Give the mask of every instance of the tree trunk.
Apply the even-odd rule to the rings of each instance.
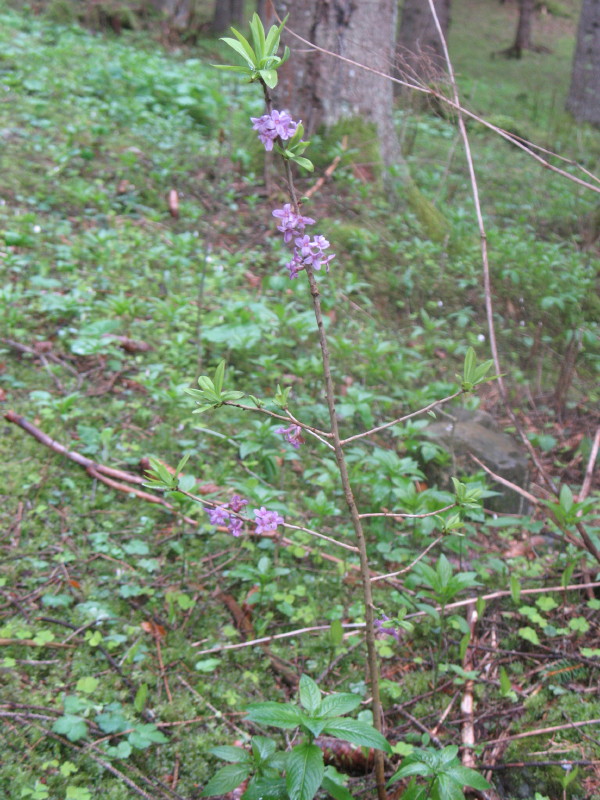
[[[400,157],[399,145],[393,127],[393,94],[391,81],[324,53],[312,50],[289,34],[285,39],[293,54],[280,72],[280,83],[277,94],[281,106],[289,110],[295,118],[302,118],[308,136],[322,125],[328,128],[345,119],[353,119],[363,123],[374,123],[379,137],[382,157],[386,167],[396,163]],[[396,27],[396,0],[370,0],[364,3],[353,0],[294,0],[275,4],[281,17],[289,13],[288,27],[308,41],[347,59],[359,62],[387,74],[394,45],[394,34]]]
[[[405,0],[403,7],[397,43],[396,58],[398,76],[408,81],[428,84],[434,82],[447,73],[442,44],[427,0]],[[435,9],[445,38],[446,38],[450,20],[450,0],[434,0]]]
[[[571,82],[566,107],[578,122],[589,122],[600,127],[600,0],[583,0],[573,64]]]
[[[213,33],[220,34],[227,32],[231,26],[239,25],[243,17],[244,4],[243,0],[215,0],[215,5],[212,26]]]

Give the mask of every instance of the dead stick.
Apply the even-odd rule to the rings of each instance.
[[[600,428],[598,426],[594,439],[589,458],[583,483],[578,498],[579,502],[583,501],[589,493],[591,488],[595,464],[600,446]]]
[[[600,719],[592,719],[594,720],[581,721],[560,725],[547,727],[508,736],[481,742],[479,745],[486,746],[500,742],[516,740],[549,733],[596,724],[600,724]]]

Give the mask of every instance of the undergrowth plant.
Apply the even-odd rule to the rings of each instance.
[[[280,422],[277,431],[294,450],[300,450],[308,436],[333,453],[354,535],[354,544],[287,522],[281,514],[264,506],[253,510],[254,521],[242,513],[248,501],[236,494],[228,504],[206,505],[211,524],[227,528],[233,537],[239,537],[249,526],[254,536],[277,537],[278,527],[299,529],[315,537],[325,539],[359,555],[367,662],[367,678],[372,696],[373,729],[354,720],[331,721],[333,715],[356,707],[356,699],[349,695],[331,695],[321,701],[318,686],[305,674],[300,681],[300,699],[305,711],[301,712],[297,707],[267,703],[250,706],[248,721],[285,728],[300,727],[306,738],[283,757],[277,756],[272,742],[255,736],[250,752],[218,748],[216,754],[235,762],[218,773],[205,789],[205,796],[231,790],[256,772],[243,797],[248,800],[259,796],[311,800],[325,779],[322,755],[312,738],[326,732],[362,745],[374,746],[377,792],[380,800],[386,797],[383,752],[390,748],[383,736],[376,631],[392,632],[387,616],[376,621],[363,517],[356,501],[348,465],[348,445],[406,421],[406,416],[377,425],[368,414],[368,429],[344,439],[338,424],[338,399],[334,383],[320,295],[335,255],[329,254],[330,243],[323,234],[310,235],[306,230],[317,222],[303,213],[294,181],[293,165],[312,171],[312,162],[303,155],[309,144],[303,138],[303,124],[292,119],[288,112],[274,109],[270,90],[277,85],[277,69],[290,54],[278,58],[279,37],[284,23],[266,33],[257,14],[251,21],[251,42],[233,28],[234,37],[223,40],[245,61],[244,66],[224,66],[262,85],[266,113],[251,120],[266,151],[278,153],[284,168],[289,202],[271,212],[292,256],[286,265],[290,279],[305,278],[313,309],[321,355],[322,382],[329,414],[329,429],[321,429],[299,419],[289,410],[291,387],[277,388],[271,401],[225,387],[225,362],[220,362],[212,378],[203,374],[198,380],[199,389],[186,390],[198,401],[197,414],[227,406],[265,415]],[[438,527],[437,545],[446,534],[458,532],[465,510],[472,507],[478,495],[455,480],[455,496],[452,503],[429,512]],[[449,396],[407,416],[412,418],[474,389],[479,383],[494,379],[487,376],[492,365],[491,360],[478,365],[473,349],[468,347],[458,387]],[[455,783],[444,784],[434,767],[431,791],[408,796],[451,798]],[[193,498],[178,482],[178,478],[166,475],[155,461],[152,486],[178,490]],[[444,582],[442,605],[457,592]],[[266,579],[267,563],[259,564],[261,595]],[[414,562],[418,562],[431,548],[430,544]],[[391,518],[403,518],[404,514],[391,512]],[[474,583],[470,581],[459,583],[457,589]],[[286,771],[285,782],[278,773]],[[486,783],[477,777],[478,786]],[[333,786],[324,786],[332,793]]]

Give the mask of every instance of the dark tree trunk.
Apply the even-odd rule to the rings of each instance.
[[[405,0],[403,7],[397,43],[396,58],[398,76],[412,83],[423,83],[428,84],[437,80],[447,72],[442,44],[428,0]],[[446,38],[450,20],[450,0],[434,0],[434,5],[444,37]]]
[[[521,58],[523,50],[531,50],[533,46],[532,43],[532,22],[534,10],[534,0],[519,0],[519,16],[513,49],[515,58]]]
[[[571,82],[566,107],[578,122],[589,122],[600,127],[600,0],[583,0],[573,64]]]
[[[244,4],[243,0],[216,0],[212,24],[212,29],[213,33],[218,34],[225,33],[231,26],[235,26],[241,23],[243,16]]]
[[[393,98],[392,83],[387,79],[329,55],[312,50],[289,34],[285,39],[293,54],[280,73],[280,83],[277,94],[281,106],[289,110],[295,118],[301,118],[309,136],[320,124],[329,127],[343,119],[358,119],[375,124],[379,137],[383,161],[388,166],[401,161],[400,150],[393,126]],[[293,31],[317,46],[387,74],[394,47],[394,35],[396,28],[396,0],[294,0],[274,3],[281,17],[289,12],[288,26]]]

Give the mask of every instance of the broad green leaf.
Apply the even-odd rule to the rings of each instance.
[[[413,760],[409,757],[403,761],[400,767],[390,780],[389,785],[403,778],[415,775],[428,776],[432,774],[431,768],[426,764],[417,760]]]
[[[563,509],[567,512],[572,508],[573,504],[573,496],[572,492],[570,488],[566,483],[561,488],[559,498],[560,504]]]
[[[332,717],[341,716],[357,708],[361,702],[361,698],[357,695],[346,693],[337,693],[325,697],[322,701],[318,711],[319,716],[326,717]]]
[[[433,784],[431,795],[432,800],[465,800],[465,798],[462,786],[454,780],[446,773],[439,774]]]
[[[439,558],[436,566],[436,570],[442,587],[447,586],[449,582],[452,577],[452,568],[446,556],[442,554]]]
[[[99,684],[99,680],[92,676],[88,676],[78,679],[76,686],[76,690],[84,693],[85,694],[90,694],[95,691]]]
[[[149,747],[153,744],[161,744],[169,742],[164,734],[157,729],[155,724],[137,724],[134,731],[128,735],[128,742],[136,749],[145,749]]]
[[[471,383],[473,379],[473,375],[476,363],[476,355],[474,350],[472,347],[468,347],[465,355],[464,362],[463,374],[465,383]]]
[[[343,640],[343,629],[341,621],[338,619],[332,621],[330,628],[330,635],[331,641],[334,647],[338,646]]]
[[[325,775],[322,782],[322,788],[326,790],[335,800],[353,800],[352,796],[346,787],[334,781],[329,777]]]
[[[298,707],[292,704],[285,704],[272,702],[250,704],[247,709],[248,720],[259,724],[272,726],[286,729],[298,727],[306,719]]]
[[[536,631],[528,626],[520,628],[518,632],[521,637],[535,645],[539,645],[540,643],[538,635]]]
[[[254,736],[251,741],[252,749],[255,758],[259,761],[264,761],[275,753],[277,745],[273,740],[267,737],[259,736]]]
[[[281,778],[270,778],[254,777],[250,783],[242,796],[242,800],[280,800],[287,798],[286,783],[285,779]]]
[[[277,71],[273,69],[262,69],[264,70],[259,70],[259,74],[267,86],[272,89],[277,85],[278,79],[277,75]]]
[[[254,68],[257,64],[257,57],[248,41],[240,32],[233,28],[231,28],[231,32],[235,35],[236,39],[232,39],[228,37],[222,37],[220,41],[223,41],[242,56],[249,65]]]
[[[314,166],[312,162],[308,159],[304,157],[298,156],[292,156],[292,160],[300,166],[310,172],[314,171]]]
[[[218,746],[210,749],[211,753],[221,759],[233,763],[250,762],[251,760],[250,756],[243,748],[235,746]]]
[[[312,678],[305,674],[303,674],[300,679],[299,686],[299,697],[301,705],[309,712],[315,712],[321,702],[321,692],[318,686]]]
[[[456,782],[464,787],[468,786],[483,791],[487,791],[490,787],[489,783],[475,770],[465,767],[458,762],[456,765],[451,765],[447,771],[447,775],[454,779]]]
[[[312,800],[321,784],[324,772],[323,754],[320,748],[314,744],[304,743],[293,748],[288,757],[286,773],[286,785],[290,800]]]
[[[53,732],[63,735],[73,743],[83,738],[87,735],[87,725],[85,719],[79,716],[70,714],[66,714],[57,719],[52,728]]]
[[[106,711],[94,717],[96,722],[104,733],[108,734],[119,733],[124,731],[131,727],[130,723],[123,715],[120,711]]]
[[[205,797],[224,794],[231,791],[239,786],[248,776],[250,772],[250,766],[243,764],[230,764],[220,769],[209,781],[202,792],[200,796]]]
[[[335,718],[328,722],[322,732],[361,746],[371,747],[391,753],[391,747],[383,735],[370,725],[362,721],[350,719]]]

